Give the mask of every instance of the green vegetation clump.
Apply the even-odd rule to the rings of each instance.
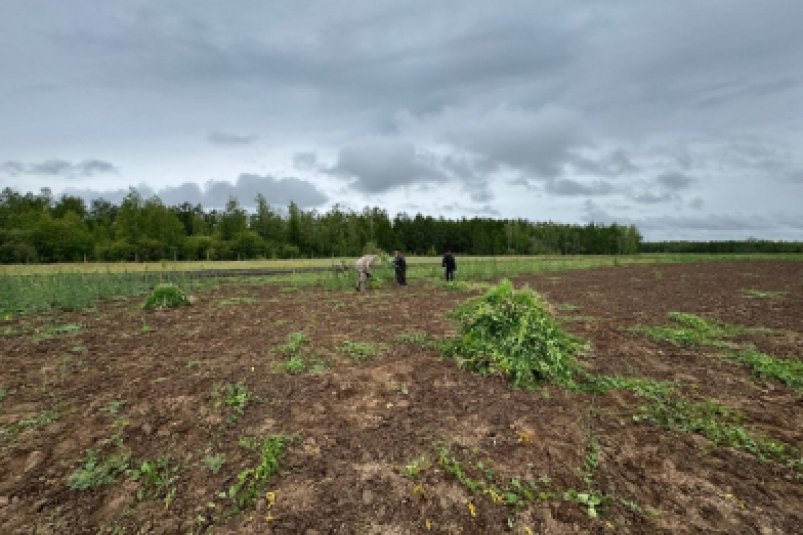
[[[667,342],[675,346],[688,347],[703,345],[713,345],[725,338],[729,338],[747,332],[744,327],[712,321],[693,314],[678,312],[670,312],[668,317],[676,326],[656,326],[637,329],[637,331],[645,333],[652,339],[659,342]]]
[[[161,309],[176,308],[182,306],[186,306],[190,304],[189,299],[185,293],[175,285],[167,283],[168,284],[159,284],[146,299],[142,307],[149,310],[154,309]]]
[[[259,442],[253,441],[241,441],[242,444],[258,451],[261,460],[257,466],[242,471],[238,474],[236,482],[229,487],[226,495],[233,503],[236,511],[243,511],[253,507],[256,501],[263,493],[270,480],[279,470],[281,459],[288,443],[292,441],[292,437],[281,435],[271,435]]]
[[[354,360],[360,362],[366,361],[374,358],[380,354],[383,349],[381,346],[368,342],[355,342],[346,340],[339,346],[338,350],[346,354]]]
[[[567,386],[574,385],[573,374],[578,368],[573,356],[579,348],[579,342],[562,329],[551,314],[545,301],[529,287],[516,291],[510,281],[505,279],[483,296],[464,302],[452,314],[461,324],[459,335],[444,344],[444,354],[457,360],[461,367],[483,373],[498,373],[508,378],[517,386],[533,387],[546,382]]]
[[[757,375],[778,380],[800,393],[803,393],[803,361],[797,360],[779,358],[760,352],[754,347],[750,347],[738,352],[733,352],[728,355],[728,358],[746,365]]]
[[[175,484],[178,480],[179,466],[172,464],[170,459],[165,457],[154,460],[143,460],[139,467],[128,471],[128,474],[131,479],[140,483],[140,487],[137,493],[137,498],[142,501],[148,499],[162,499],[168,509],[174,497],[176,492]]]
[[[82,466],[74,471],[67,479],[68,487],[73,490],[85,490],[105,485],[111,484],[119,474],[125,472],[128,467],[129,457],[127,454],[101,458],[94,450],[88,450]]]

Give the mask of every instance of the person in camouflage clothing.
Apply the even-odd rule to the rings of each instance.
[[[355,261],[355,267],[358,273],[358,281],[355,289],[358,291],[365,291],[367,284],[367,282],[371,275],[371,266],[379,259],[379,255],[364,255]]]

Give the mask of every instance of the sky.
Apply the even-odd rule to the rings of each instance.
[[[232,195],[249,208],[259,192],[278,208],[292,201],[307,210],[383,208],[392,216],[400,212],[447,217],[523,218],[532,221],[637,224],[646,240],[803,239],[803,3],[796,0],[654,0],[457,2],[446,0],[241,1],[185,0],[98,2],[94,0],[1,0],[0,5],[0,187],[35,193],[49,187],[56,197],[66,194],[119,202],[132,186],[169,204],[200,203],[206,208],[222,207]]]

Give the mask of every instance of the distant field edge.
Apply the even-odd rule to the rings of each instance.
[[[298,272],[318,272],[336,269],[353,269],[354,257],[342,258],[327,258],[272,260],[216,261],[173,261],[138,263],[131,262],[99,263],[15,264],[0,265],[0,275],[39,275],[73,273],[150,273],[183,272],[190,273],[205,272],[235,275],[283,274]],[[477,263],[533,263],[534,267],[541,264],[563,264],[577,268],[612,265],[731,261],[773,260],[803,262],[803,253],[651,253],[634,255],[544,255],[522,256],[458,256],[458,266]],[[440,266],[440,257],[417,257],[411,256],[406,258],[411,268]]]

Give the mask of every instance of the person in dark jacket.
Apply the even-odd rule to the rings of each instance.
[[[395,276],[397,283],[401,286],[407,286],[406,277],[406,272],[407,266],[405,257],[401,253],[400,251],[396,250],[394,253],[394,257],[393,264],[395,271]]]
[[[456,261],[450,250],[447,250],[443,257],[442,261],[442,265],[445,269],[445,275],[446,281],[454,281],[454,273],[456,270]]]

